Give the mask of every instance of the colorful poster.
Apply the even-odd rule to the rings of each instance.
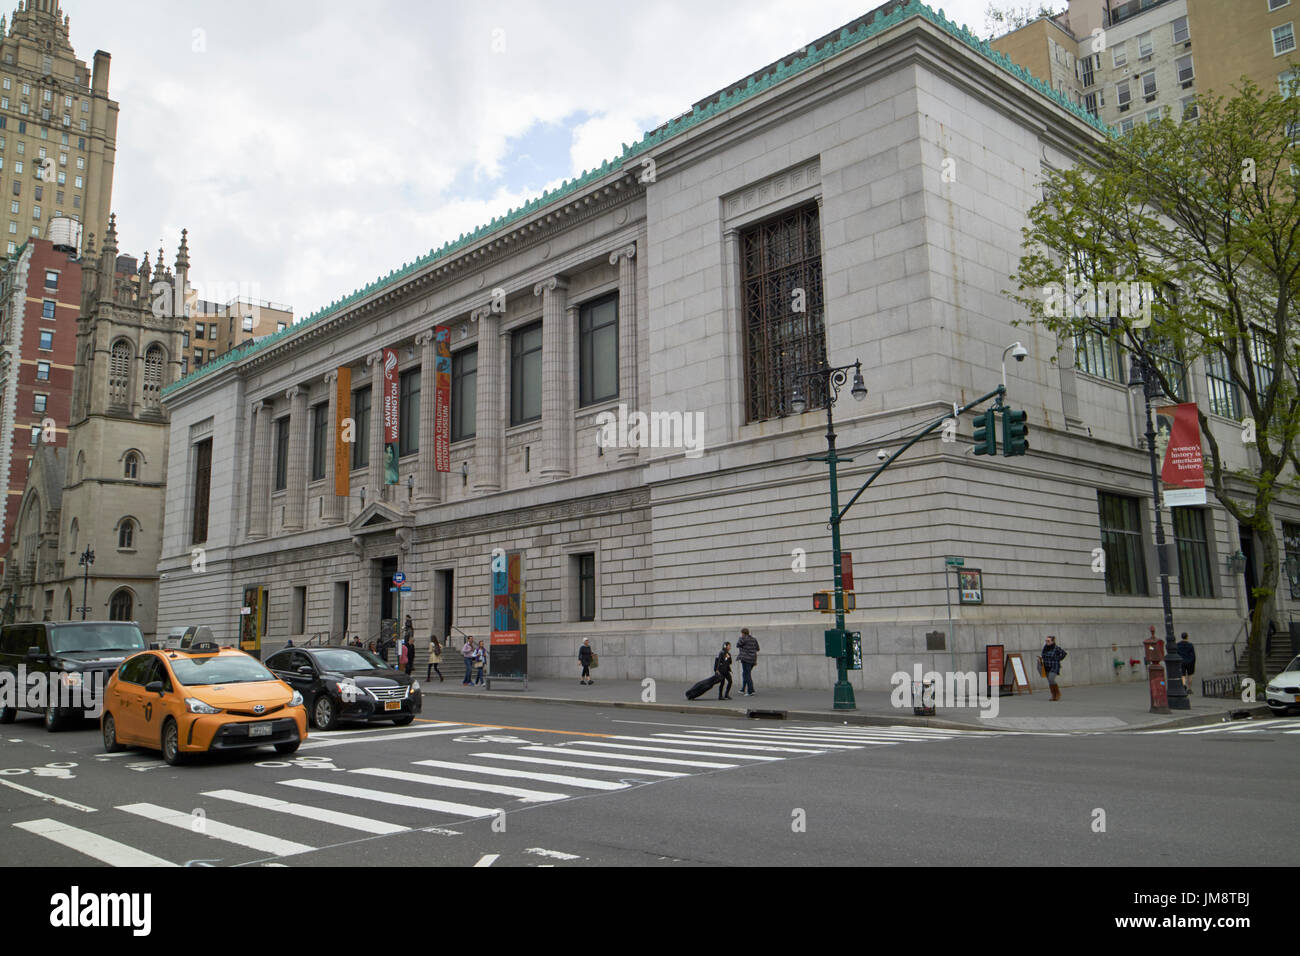
[[[960,596],[959,603],[976,605],[983,604],[982,581],[982,569],[962,568],[957,570]]]
[[[1197,408],[1194,402],[1156,409],[1156,450],[1161,462],[1161,477],[1164,487],[1163,496],[1166,507],[1206,504],[1206,496],[1203,455]]]
[[[434,449],[435,471],[445,473],[450,472],[450,404],[451,370],[450,331],[447,327],[437,326],[434,330],[436,390]]]
[[[527,682],[526,604],[522,578],[522,552],[504,552],[499,550],[493,555],[492,568],[493,598],[488,675],[490,679],[521,680]]]
[[[336,415],[334,425],[335,486],[334,490],[335,496],[346,497],[350,496],[351,440],[355,440],[355,424],[349,429],[345,429],[345,422],[351,418],[351,369],[346,367],[337,368],[336,391]]]
[[[383,436],[384,444],[383,461],[384,483],[390,485],[399,484],[398,462],[400,383],[397,352],[391,349],[383,349],[384,382],[383,397]]]

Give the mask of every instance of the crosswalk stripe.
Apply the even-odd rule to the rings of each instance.
[[[174,867],[178,865],[144,852],[120,842],[46,818],[14,823],[15,827],[43,837],[84,855],[114,867]]]
[[[675,778],[690,776],[689,772],[672,771],[637,767],[614,766],[575,761],[560,760],[511,754],[489,753],[484,752],[470,755],[476,757],[497,759],[543,765],[624,773],[633,773],[652,777]]]
[[[379,729],[389,733],[398,728],[388,727],[377,728],[373,726],[359,729],[345,730],[317,731],[312,735],[313,739],[330,739],[341,737],[372,734]],[[432,727],[428,728],[412,723],[408,732],[419,732],[423,730],[437,728],[445,729],[449,732],[467,732],[466,728],[470,725],[454,722],[435,722]]]
[[[682,754],[693,756],[706,756],[748,760],[763,762],[775,762],[787,758],[745,753],[731,753],[715,751],[694,751],[670,747],[586,741],[584,746],[623,750],[644,751],[655,753]]]
[[[850,739],[860,736],[871,736],[880,734],[895,735],[904,735],[916,737],[951,737],[970,733],[966,731],[915,726],[883,725],[873,725],[860,727],[831,729],[800,727],[771,727],[757,732],[764,732]]]
[[[695,738],[680,734],[664,734],[651,737],[641,737],[617,735],[612,739],[618,740],[652,742],[670,742],[676,744],[695,746],[707,746],[725,743],[733,749],[788,753],[816,754],[826,752],[822,749],[804,748],[772,745],[735,743],[727,738]]]
[[[1174,733],[1182,735],[1200,735],[1220,733],[1235,733],[1268,729],[1276,730],[1279,724],[1294,724],[1294,721],[1282,719],[1227,723],[1213,725],[1209,727],[1193,728],[1177,728],[1149,731],[1145,731],[1146,734],[1165,734]]]
[[[204,796],[291,815],[379,835],[389,835],[408,831],[408,827],[400,826],[360,816],[233,790],[204,791]]]
[[[541,745],[531,745],[520,749],[556,755],[573,755],[615,760],[630,760],[656,764],[692,766],[709,769],[731,769],[740,765],[734,764],[653,757],[636,754],[612,754],[607,752],[589,751],[567,748],[550,747]]]
[[[616,781],[594,780],[574,776],[479,765],[439,760],[430,759],[415,761],[416,765],[456,770],[463,770],[485,775],[506,777],[567,785],[587,789],[611,791],[625,789],[627,785]]]
[[[740,746],[742,742],[767,745],[780,749],[805,748],[800,752],[815,753],[837,750],[860,749],[861,741],[852,744],[834,743],[826,743],[819,741],[805,741],[800,739],[755,735],[738,736],[700,732],[688,734],[656,734],[654,739],[664,739],[683,743],[695,740],[707,742],[726,743],[736,742],[736,746]]]
[[[202,829],[196,829],[197,820],[192,813],[178,811],[148,803],[137,803],[118,806],[117,809],[180,829],[278,856],[285,856],[314,851],[314,847],[206,818],[202,819]]]
[[[493,816],[502,812],[501,808],[487,808],[401,794],[337,784],[319,780],[294,779],[276,781],[282,785],[405,807],[429,810],[458,816],[473,817]]]
[[[893,732],[879,732],[869,735],[836,736],[808,734],[785,731],[738,731],[725,729],[711,732],[697,732],[716,734],[741,738],[762,739],[795,743],[835,745],[842,747],[860,743],[867,739],[929,740],[935,737]]]
[[[514,796],[525,802],[544,802],[568,798],[568,794],[535,790],[447,777],[380,768],[359,768],[349,772],[391,779],[455,789],[470,790],[506,796]]]
[[[416,730],[367,736],[336,738],[332,736],[311,738],[300,746],[299,751],[332,746],[380,741],[403,740],[449,734],[463,734],[476,733],[480,730],[493,730],[497,728],[456,727],[430,730]]]

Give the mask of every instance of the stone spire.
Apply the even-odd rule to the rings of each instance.
[[[151,277],[151,271],[148,251],[146,250],[143,255],[141,264],[139,269],[140,285],[141,290],[148,290]]]
[[[111,254],[114,262],[118,253],[116,223],[116,214],[111,212],[105,238],[103,250],[105,254]]]
[[[187,233],[187,229],[182,229],[181,239],[175,264],[176,271],[179,273],[188,270],[190,264],[188,256]]]

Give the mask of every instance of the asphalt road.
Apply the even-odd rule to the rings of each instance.
[[[1300,720],[1274,720],[1169,733],[1005,734],[756,721],[505,701],[439,699],[425,718],[406,728],[351,726],[312,738],[290,759],[268,749],[167,767],[158,753],[139,750],[104,756],[96,725],[49,735],[34,716],[0,728],[0,864],[8,866],[197,865],[374,866],[987,865],[991,863],[1092,866],[1293,864],[1279,849],[1293,824],[1300,770]]]

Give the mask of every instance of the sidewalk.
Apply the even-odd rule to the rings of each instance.
[[[757,693],[752,697],[740,697],[738,680],[731,701],[718,701],[715,690],[692,702],[684,698],[685,687],[665,681],[657,682],[654,702],[644,701],[642,684],[632,681],[599,681],[584,687],[576,679],[530,678],[527,692],[519,684],[497,683],[492,690],[464,687],[457,681],[422,683],[426,715],[438,713],[438,704],[428,698],[472,696],[532,703],[582,704],[745,718],[753,711],[781,711],[786,719],[828,721],[865,725],[911,725],[960,730],[1073,731],[1114,731],[1181,727],[1221,722],[1232,712],[1248,711],[1257,719],[1270,715],[1266,705],[1191,695],[1191,710],[1152,715],[1147,684],[1138,682],[1063,687],[1061,701],[1053,702],[1046,691],[1005,697],[989,702],[997,704],[997,716],[982,717],[980,708],[939,708],[933,717],[914,716],[911,707],[894,708],[888,691],[856,691],[856,711],[833,710],[832,689],[763,689],[756,681]]]

